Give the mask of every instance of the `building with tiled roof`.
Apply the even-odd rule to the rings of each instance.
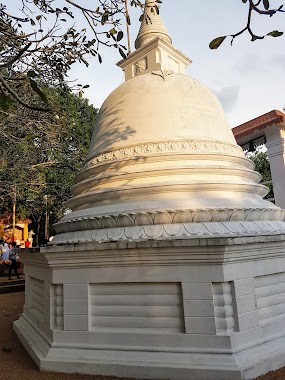
[[[278,110],[273,110],[269,112],[244,123],[232,129],[234,135],[238,144],[245,150],[252,151],[262,144],[266,145],[268,157],[269,157],[274,193],[276,205],[284,209],[285,207],[285,114]]]

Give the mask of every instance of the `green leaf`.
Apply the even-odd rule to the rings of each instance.
[[[121,56],[125,59],[127,58],[126,54],[124,52],[121,48],[119,48],[119,52]]]
[[[265,10],[268,10],[270,6],[269,1],[270,0],[263,0],[263,3]]]
[[[124,35],[122,31],[119,31],[117,37],[117,41],[121,41],[122,40]]]
[[[37,76],[38,75],[34,72],[36,71],[29,70],[27,73],[27,77],[29,78],[33,78]]]
[[[113,28],[108,32],[112,35],[118,34],[117,33],[117,32],[115,28]]]
[[[37,84],[38,83],[33,80],[34,79],[29,78],[31,87],[35,93],[37,93],[41,99],[44,103],[48,104],[48,100],[46,96],[40,89]]]
[[[279,37],[283,35],[283,32],[282,32],[275,30],[271,32],[266,35],[274,37]]]
[[[7,111],[13,103],[13,101],[11,97],[3,94],[0,94],[0,107],[3,111]]]
[[[79,98],[82,98],[83,93],[81,92],[83,91],[79,91]]]
[[[217,49],[223,42],[226,38],[228,36],[221,36],[216,38],[210,42],[209,47],[211,49]]]
[[[102,16],[101,20],[101,24],[103,25],[107,22],[109,17],[107,13],[104,13]]]
[[[102,62],[102,58],[100,54],[98,52],[98,58],[100,65]]]
[[[89,64],[86,60],[81,57],[82,62],[84,63],[87,68],[89,65]]]

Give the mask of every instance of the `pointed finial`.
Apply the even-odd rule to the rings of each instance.
[[[135,48],[137,49],[145,45],[149,42],[155,38],[159,37],[165,41],[171,44],[172,41],[157,10],[157,5],[155,0],[146,0],[145,3],[144,15],[139,32],[137,38],[135,42]]]
[[[120,61],[117,65],[123,69],[126,81],[140,75],[152,73],[162,76],[163,79],[166,79],[170,72],[185,74],[187,66],[191,63],[191,60],[172,46],[172,41],[161,19],[157,5],[157,1],[153,0],[145,0],[143,19],[140,28],[135,44],[136,50],[129,54],[127,58]]]

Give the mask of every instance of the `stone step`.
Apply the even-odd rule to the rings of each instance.
[[[17,292],[24,291],[25,289],[25,280],[20,278],[21,279],[11,280],[5,280],[0,282],[0,294],[7,293]]]

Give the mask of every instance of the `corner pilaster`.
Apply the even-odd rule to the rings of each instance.
[[[267,142],[266,144],[268,157],[269,157],[274,193],[275,201],[276,205],[285,210],[285,191],[284,193],[285,185],[285,125],[279,124],[266,129],[266,134]]]

